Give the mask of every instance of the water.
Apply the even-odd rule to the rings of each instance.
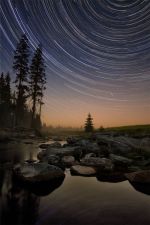
[[[33,224],[38,225],[136,225],[146,225],[150,224],[150,196],[138,191],[127,181],[120,182],[116,183],[102,182],[95,177],[88,178],[70,175],[69,169],[66,170],[66,176],[63,182],[59,184],[52,184],[52,187],[45,196],[40,196],[28,190],[21,187],[13,181],[10,165],[18,162],[29,158],[32,152],[33,159],[36,159],[36,155],[39,150],[38,147],[38,143],[30,144],[19,143],[21,144],[10,144],[6,146],[1,146],[0,159],[2,163],[0,175],[0,207],[1,225],[29,225]],[[147,193],[144,188],[143,187],[139,190]]]

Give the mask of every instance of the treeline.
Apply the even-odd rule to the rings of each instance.
[[[11,80],[9,72],[7,74],[1,73],[0,80],[0,127],[20,127],[37,129],[41,129],[41,109],[42,109],[44,93],[46,82],[45,66],[43,56],[42,50],[42,46],[38,45],[31,60],[30,59],[30,54],[29,43],[26,35],[23,35],[17,45],[15,52],[14,51],[13,69],[15,73],[15,81]]]

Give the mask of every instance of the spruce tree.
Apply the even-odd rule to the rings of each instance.
[[[0,124],[2,127],[6,127],[10,125],[11,121],[10,122],[11,118],[11,95],[10,80],[10,76],[8,72],[6,76],[5,77],[3,73],[2,72],[0,79]]]
[[[31,127],[34,128],[36,127],[36,120],[37,114],[41,115],[41,107],[43,103],[42,100],[44,93],[46,81],[46,78],[44,60],[42,54],[42,50],[41,45],[39,45],[36,50],[34,54],[30,68],[30,82],[29,80],[30,87],[30,91],[32,103],[32,114]],[[38,114],[37,107],[39,104],[39,112]]]
[[[85,123],[84,130],[85,128],[85,132],[93,132],[94,128],[93,123],[93,118],[92,118],[90,113],[89,113]]]
[[[4,121],[3,117],[4,113],[4,106],[3,108],[4,104],[3,106],[4,100],[4,94],[5,82],[4,75],[5,74],[1,73],[0,80],[0,127],[3,127],[4,125]]]
[[[9,72],[8,72],[5,77],[5,100],[6,104],[10,107],[11,101],[11,92],[10,81],[11,81]]]
[[[20,123],[23,119],[24,113],[26,106],[26,101],[28,94],[28,88],[27,84],[28,80],[28,67],[29,49],[28,40],[25,34],[23,34],[19,42],[15,51],[14,58],[13,69],[14,69],[16,73],[16,77],[15,82],[17,91],[16,92],[17,97],[16,98],[16,125],[20,125]]]
[[[1,73],[0,82],[0,103],[1,105],[4,101],[4,95],[5,85],[5,81],[3,72]]]

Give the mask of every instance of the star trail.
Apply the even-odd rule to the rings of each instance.
[[[1,36],[0,70],[5,72],[10,71],[13,80],[15,75],[12,69],[13,55],[17,43],[22,33],[26,34],[29,40],[31,55],[38,44],[42,43],[46,65],[47,81],[47,89],[45,95],[45,104],[43,108],[43,121],[53,125],[74,126],[81,126],[88,112],[90,112],[94,118],[95,126],[109,126],[150,123],[150,18],[150,0],[1,0]]]

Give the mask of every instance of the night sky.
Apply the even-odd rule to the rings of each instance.
[[[90,111],[94,119],[94,123],[96,127],[102,126],[113,126],[133,124],[143,124],[150,123],[150,0],[46,0],[1,0],[1,35],[0,72],[5,72],[10,71],[13,82],[15,75],[12,69],[13,55],[17,42],[22,34],[26,33],[30,43],[31,55],[38,44],[42,43],[46,66],[47,80],[47,89],[45,93],[45,104],[43,108],[43,121],[53,125],[74,126],[82,126],[87,115]]]

